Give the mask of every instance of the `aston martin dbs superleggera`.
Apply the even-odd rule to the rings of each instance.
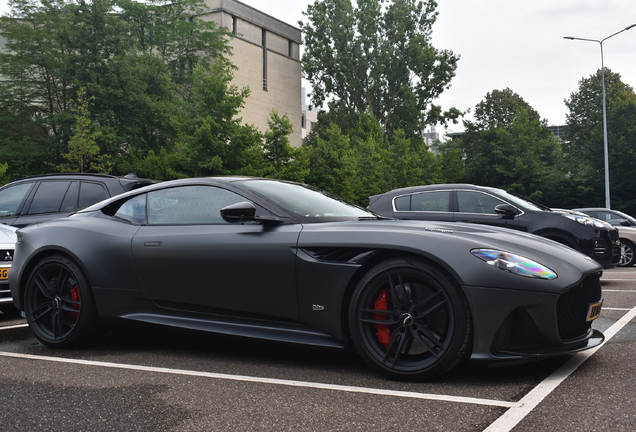
[[[51,347],[73,347],[89,341],[103,328],[132,321],[259,338],[333,347],[353,346],[367,363],[380,372],[395,379],[426,380],[442,375],[468,358],[488,361],[533,358],[577,352],[601,344],[604,336],[590,325],[601,311],[601,265],[579,252],[546,239],[501,228],[470,224],[387,219],[302,184],[266,179],[229,177],[175,180],[152,185],[108,199],[69,217],[20,229],[9,280],[15,305],[25,312],[30,328],[42,343]]]

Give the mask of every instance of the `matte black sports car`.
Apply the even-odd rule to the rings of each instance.
[[[510,360],[572,353],[601,344],[604,335],[590,327],[601,309],[600,264],[570,248],[536,236],[493,227],[466,224],[389,220],[304,185],[276,180],[232,177],[177,180],[153,185],[106,200],[69,217],[20,229],[9,280],[16,306],[25,312],[32,331],[43,344],[52,347],[70,347],[90,341],[100,330],[117,323],[135,321],[236,335],[332,347],[345,347],[349,341],[372,367],[394,379],[427,380],[446,373],[468,357],[480,360]]]
[[[616,267],[621,258],[621,251],[618,230],[606,222],[592,218],[571,214],[565,211],[560,212],[497,188],[465,184],[438,184],[409,187],[395,190],[370,197],[369,209],[381,215],[403,219],[466,222],[499,226],[539,235],[566,245],[591,257],[608,269]]]

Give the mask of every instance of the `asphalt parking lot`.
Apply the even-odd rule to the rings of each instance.
[[[605,301],[602,313],[594,325],[606,334],[606,342],[596,349],[568,357],[507,366],[470,364],[436,381],[427,383],[392,382],[374,373],[352,353],[231,338],[142,327],[109,333],[84,350],[54,350],[44,347],[31,334],[24,319],[0,314],[0,431],[409,431],[635,431],[636,423],[633,396],[636,385],[636,267],[607,270],[602,277]]]

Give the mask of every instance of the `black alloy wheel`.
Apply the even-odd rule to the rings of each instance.
[[[624,239],[620,239],[621,243],[621,255],[620,260],[618,264],[619,267],[624,267],[633,266],[636,262],[635,247],[633,243],[629,241]]]
[[[404,380],[430,380],[451,370],[467,357],[472,335],[470,314],[467,302],[460,288],[450,276],[437,267],[416,259],[403,258],[386,260],[372,268],[359,283],[354,292],[350,306],[349,322],[352,339],[359,353],[368,364],[390,378]]]
[[[30,275],[25,292],[25,309],[26,317],[30,327],[37,338],[44,344],[50,347],[63,348],[78,346],[86,342],[98,332],[99,325],[91,289],[85,276],[77,264],[63,256],[52,256],[44,259],[35,266]]]

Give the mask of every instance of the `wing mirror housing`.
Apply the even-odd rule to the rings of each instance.
[[[511,205],[509,204],[498,204],[494,209],[494,211],[498,214],[503,215],[501,216],[513,217],[521,213],[520,212],[520,211]]]
[[[229,205],[221,209],[221,215],[225,221],[232,223],[237,222],[241,222],[252,221],[266,223],[283,223],[283,220],[274,215],[270,216],[256,216],[256,207],[250,202],[245,201]]]

